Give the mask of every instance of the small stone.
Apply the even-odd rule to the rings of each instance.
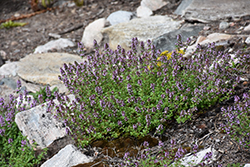
[[[12,41],[10,45],[13,46],[19,45],[18,44],[18,42],[16,41]]]
[[[250,37],[247,37],[247,39],[245,41],[246,44],[250,44]]]
[[[244,31],[250,31],[250,24],[244,28]]]
[[[206,31],[211,29],[211,27],[210,26],[206,26],[202,29]]]
[[[7,55],[5,51],[1,50],[0,51],[0,56],[1,56],[3,60],[7,60],[7,56],[6,58]]]
[[[111,25],[115,25],[120,23],[127,22],[131,20],[133,16],[133,13],[132,12],[122,11],[117,11],[113,13],[108,16],[107,21],[109,21]]]
[[[150,10],[154,11],[161,8],[169,3],[170,2],[166,2],[162,0],[142,0],[141,2],[141,6],[145,6],[149,8]]]
[[[45,53],[49,51],[49,50],[53,50],[54,49],[59,50],[63,48],[70,47],[72,47],[76,45],[71,41],[67,39],[61,38],[60,39],[54,40],[53,40],[49,42],[44,45],[41,45],[36,48],[34,52],[35,53]]]
[[[145,6],[139,6],[137,9],[137,17],[142,17],[143,18],[151,16],[153,14],[152,10]]]
[[[244,86],[248,84],[247,80],[246,82],[245,80],[243,83]]]
[[[219,25],[219,29],[222,30],[223,30],[229,27],[229,23],[223,21],[223,23],[222,21]]]
[[[61,36],[57,34],[51,33],[47,34],[51,37],[56,38],[61,38]]]

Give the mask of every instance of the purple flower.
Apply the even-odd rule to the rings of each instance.
[[[119,120],[118,123],[119,126],[122,126],[122,121]]]
[[[26,145],[26,141],[24,140],[22,140],[21,143],[21,147],[24,147]]]
[[[133,126],[134,131],[135,130],[137,129],[137,125],[135,123]]]
[[[148,146],[149,148],[149,143],[146,141],[145,140],[143,146],[147,148]]]
[[[123,158],[124,159],[128,159],[128,155],[131,153],[127,152],[126,152]]]
[[[13,139],[11,138],[9,138],[8,141],[9,144],[13,142]]]
[[[0,135],[4,136],[2,135],[5,133],[5,129],[0,129]]]
[[[18,89],[21,88],[21,81],[19,80],[17,80],[17,87]]]
[[[159,141],[159,145],[158,143],[159,147],[163,147],[164,145],[165,144],[161,141]]]
[[[142,85],[142,81],[140,80],[138,80],[138,83],[141,87]]]

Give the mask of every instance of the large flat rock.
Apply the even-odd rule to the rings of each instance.
[[[151,16],[153,17],[143,18],[137,18],[125,23],[122,23],[103,29],[102,32],[104,35],[104,37],[108,39],[109,45],[112,50],[115,50],[117,47],[117,45],[121,45],[124,49],[129,50],[129,48],[131,44],[131,39],[135,37],[137,37],[139,41],[144,41],[145,43],[148,39],[152,40],[152,39],[160,36],[171,31],[178,29],[181,23],[181,21],[173,21],[170,17],[166,16]]]
[[[31,54],[20,60],[18,64],[18,75],[23,79],[30,82],[40,84],[45,84],[54,85],[63,83],[57,78],[60,74],[60,67],[63,67],[63,64],[74,63],[75,61],[79,62],[83,62],[86,58],[82,59],[80,56],[66,53],[43,53],[41,54]]]
[[[250,1],[248,0],[196,0],[183,0],[182,4],[180,4],[180,5],[175,12],[175,14],[177,14],[181,15],[186,19],[191,21],[212,22],[210,21],[226,20],[232,18],[232,19],[236,19],[240,18],[244,16],[249,16],[250,14],[250,9],[249,11],[250,5]]]

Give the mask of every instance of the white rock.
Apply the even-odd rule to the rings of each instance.
[[[60,35],[53,33],[52,33],[47,34],[51,37],[56,38],[61,38],[61,35]]]
[[[81,153],[74,145],[70,144],[69,144],[58,152],[58,153],[41,165],[41,167],[68,167],[75,166],[79,164],[81,164],[88,163],[93,161],[93,158],[91,157],[86,156],[86,155]]]
[[[192,155],[189,154],[185,155],[185,157],[181,159],[181,164],[185,166],[186,167],[190,167],[190,163],[191,164],[194,166],[198,165],[200,163],[207,153],[212,152],[212,157],[209,163],[208,164],[211,163],[211,162],[216,160],[215,156],[216,157],[218,153],[215,149],[213,149],[210,147],[206,149],[198,152],[197,154],[196,152],[196,156]],[[171,167],[175,165],[175,163],[174,163],[170,165]],[[207,164],[207,161],[203,161],[206,163]]]
[[[7,64],[4,64],[4,65],[0,67],[0,75],[7,76],[16,76],[17,74],[18,66],[18,62],[11,62]]]
[[[109,21],[111,25],[113,25],[129,21],[132,19],[133,15],[133,13],[132,12],[124,11],[115,11],[117,12],[112,13],[108,16],[107,21]]]
[[[246,37],[248,38],[245,40],[245,43],[250,44],[250,37]]]
[[[244,167],[250,167],[250,164],[245,164]]]
[[[102,18],[97,20],[96,20],[88,25],[85,29],[83,35],[81,42],[83,43],[84,47],[89,48],[93,48],[94,44],[93,46],[94,39],[95,41],[96,39],[97,43],[101,43],[99,42],[101,41],[103,37],[101,31],[104,28],[106,20],[104,19],[106,18]]]
[[[49,51],[50,50],[55,49],[59,50],[63,48],[70,47],[72,47],[76,45],[71,41],[67,39],[61,38],[57,40],[53,40],[49,42],[44,45],[39,46],[35,49],[34,53],[45,53]]]
[[[153,14],[152,10],[145,6],[140,6],[138,7],[136,13],[137,11],[137,17],[139,17],[143,18],[151,16]]]
[[[162,0],[142,0],[141,2],[141,6],[145,6],[152,10],[153,11],[154,11],[161,8],[162,7],[168,4],[170,2],[166,2]]]
[[[244,31],[250,31],[250,24],[244,28]]]

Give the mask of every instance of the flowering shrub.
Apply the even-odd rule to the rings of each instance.
[[[214,51],[214,45],[210,45],[206,51],[201,51],[195,54],[193,59],[186,59],[174,51],[169,60],[165,54],[158,59],[163,63],[160,67],[160,71],[157,70],[157,59],[161,52],[156,50],[149,40],[145,46],[143,42],[139,42],[136,37],[132,41],[131,50],[127,52],[119,46],[113,52],[106,43],[104,47],[104,52],[100,54],[97,43],[94,43],[95,49],[95,54],[87,56],[88,60],[82,63],[66,64],[61,69],[61,74],[59,78],[76,98],[71,104],[65,104],[65,98],[58,96],[57,100],[61,103],[56,106],[57,113],[56,117],[63,120],[68,129],[67,130],[77,142],[83,146],[95,139],[106,139],[129,135],[137,137],[142,137],[148,134],[149,131],[156,130],[156,133],[163,133],[169,120],[175,120],[179,123],[189,120],[196,111],[203,109],[227,98],[233,94],[233,87],[237,80],[235,76],[231,76],[224,67],[230,66],[225,63],[217,63],[222,56],[225,60],[230,59],[229,55],[224,55]],[[217,54],[217,57],[213,56]],[[213,66],[212,68],[207,68]]]
[[[38,103],[35,101],[32,102],[32,99],[27,99],[27,93],[25,90],[24,94],[20,93],[19,97],[20,101],[19,102],[15,99],[13,95],[11,94],[9,98],[10,98],[9,103],[6,103],[4,99],[0,97],[0,154],[0,166],[33,166],[40,163],[41,159],[42,159],[45,152],[43,152],[37,157],[36,157],[34,152],[31,147],[34,147],[35,145],[30,146],[28,140],[22,134],[19,130],[14,120],[17,113],[25,110],[26,106],[22,104],[24,100],[27,100],[31,106],[32,107],[36,105]],[[18,81],[18,82],[18,86],[20,89],[21,85],[20,81]]]

